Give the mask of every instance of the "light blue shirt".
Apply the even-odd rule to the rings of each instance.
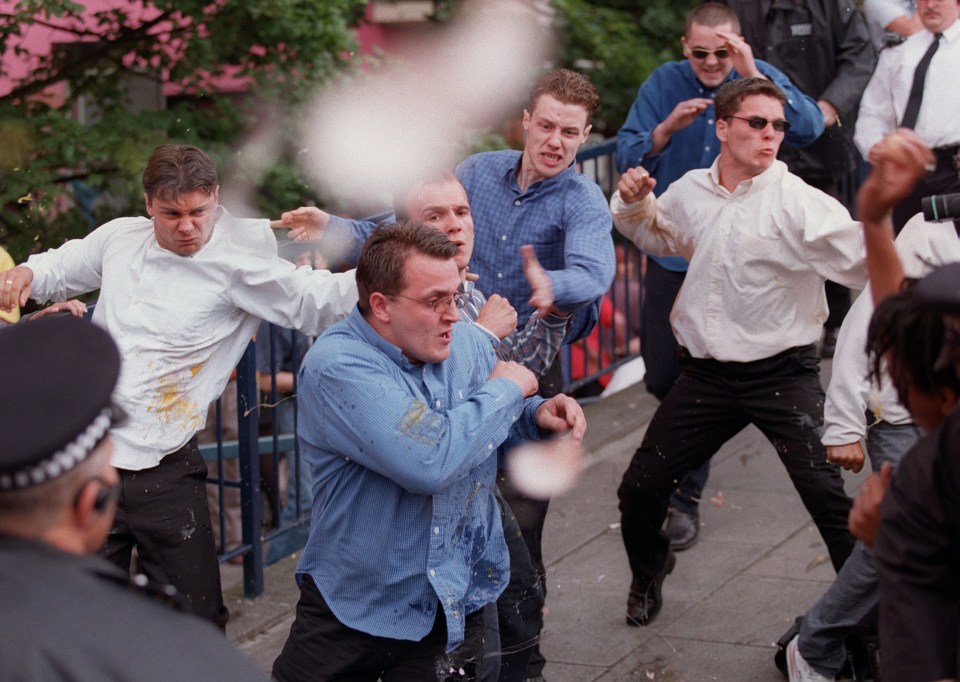
[[[465,616],[496,600],[509,580],[509,561],[494,491],[498,447],[540,437],[534,414],[544,399],[535,396],[524,400],[516,383],[505,379],[486,380],[496,360],[488,338],[474,324],[454,324],[450,357],[441,363],[412,365],[397,348],[383,339],[355,309],[352,315],[323,334],[307,354],[299,375],[299,448],[312,469],[314,501],[310,536],[297,567],[298,583],[308,573],[336,617],[346,626],[376,636],[419,641],[432,630],[438,605],[444,609],[450,651],[463,641]]]

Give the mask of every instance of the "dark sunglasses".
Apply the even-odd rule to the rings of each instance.
[[[703,60],[712,54],[716,56],[719,59],[727,59],[730,55],[728,48],[721,48],[711,51],[697,48],[699,49],[693,49],[689,52],[693,57],[699,60]]]
[[[773,120],[772,121],[759,116],[745,117],[731,115],[727,117],[746,121],[751,128],[758,130],[763,130],[768,124],[772,124],[774,131],[781,133],[785,133],[790,129],[791,125],[789,121],[781,119]]]

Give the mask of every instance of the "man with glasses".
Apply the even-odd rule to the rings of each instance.
[[[300,375],[300,443],[314,480],[314,508],[310,537],[296,569],[301,595],[289,637],[272,670],[277,680],[475,680],[483,673],[483,607],[497,599],[509,580],[509,565],[494,489],[498,449],[521,440],[540,439],[542,432],[568,433],[579,443],[587,425],[577,402],[562,394],[546,400],[536,395],[536,375],[514,362],[497,361],[487,335],[472,324],[459,324],[460,274],[455,257],[460,248],[439,231],[416,221],[377,229],[363,246],[357,269],[358,307],[349,318],[322,335],[307,354]]]
[[[633,574],[626,617],[629,625],[648,625],[662,607],[661,584],[676,562],[661,528],[675,480],[704,463],[728,440],[752,422],[770,439],[826,543],[835,569],[842,565],[854,545],[846,526],[850,505],[838,468],[828,463],[820,439],[824,399],[815,347],[827,309],[823,283],[827,278],[861,289],[865,281],[862,241],[859,226],[840,203],[791,174],[776,157],[786,129],[784,93],[767,79],[745,78],[726,83],[717,93],[715,104],[720,155],[708,169],[690,171],[657,199],[650,193],[655,183],[641,166],[625,172],[610,203],[617,228],[643,250],[659,255],[682,255],[691,265],[670,317],[681,351],[681,373],[657,411],[619,486],[622,534]]]
[[[627,118],[617,135],[617,163],[620,173],[641,164],[657,182],[653,193],[658,196],[689,170],[708,167],[718,155],[720,145],[715,133],[713,100],[718,87],[740,77],[767,77],[788,95],[784,118],[792,124],[784,139],[797,147],[812,143],[823,131],[823,117],[815,101],[802,93],[782,72],[765,62],[754,59],[750,46],[740,37],[740,23],[732,9],[714,2],[695,7],[687,16],[681,43],[685,60],[660,65],[641,86]],[[641,333],[641,347],[646,369],[644,380],[647,390],[661,402],[679,374],[678,347],[669,322],[669,315],[689,264],[680,256],[659,257],[648,253],[645,273]],[[698,504],[709,473],[709,463],[684,477],[671,499],[665,531],[674,550],[685,550],[695,543],[699,530]]]
[[[5,406],[0,412],[0,577],[3,617],[0,621],[0,678],[7,680],[264,680],[264,676],[210,624],[175,607],[180,600],[175,589],[151,583],[141,574],[131,581],[129,574],[95,555],[111,530],[122,483],[110,460],[115,445],[109,431],[123,421],[124,413],[113,404],[121,363],[119,350],[107,332],[90,322],[67,316],[36,320],[0,331],[0,373],[4,378]]]

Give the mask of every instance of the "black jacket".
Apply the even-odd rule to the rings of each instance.
[[[802,149],[783,146],[781,157],[795,174],[805,178],[826,178],[850,172],[855,168],[858,153],[852,143],[854,117],[862,94],[874,70],[877,59],[865,21],[851,0],[719,0],[737,13],[741,23],[742,34],[752,48],[755,57],[767,61],[782,71],[807,95],[830,102],[839,112],[842,126],[828,128],[816,142]]]
[[[44,544],[0,535],[0,680],[120,681],[225,680],[236,682],[267,679],[212,624],[154,600],[130,585],[128,576],[100,557],[71,555]]]

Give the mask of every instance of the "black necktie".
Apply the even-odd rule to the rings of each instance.
[[[916,124],[922,100],[926,74],[932,59],[939,47],[942,33],[935,33],[933,41],[919,62],[915,71],[910,93],[904,115],[901,123],[901,127],[913,129]]]

